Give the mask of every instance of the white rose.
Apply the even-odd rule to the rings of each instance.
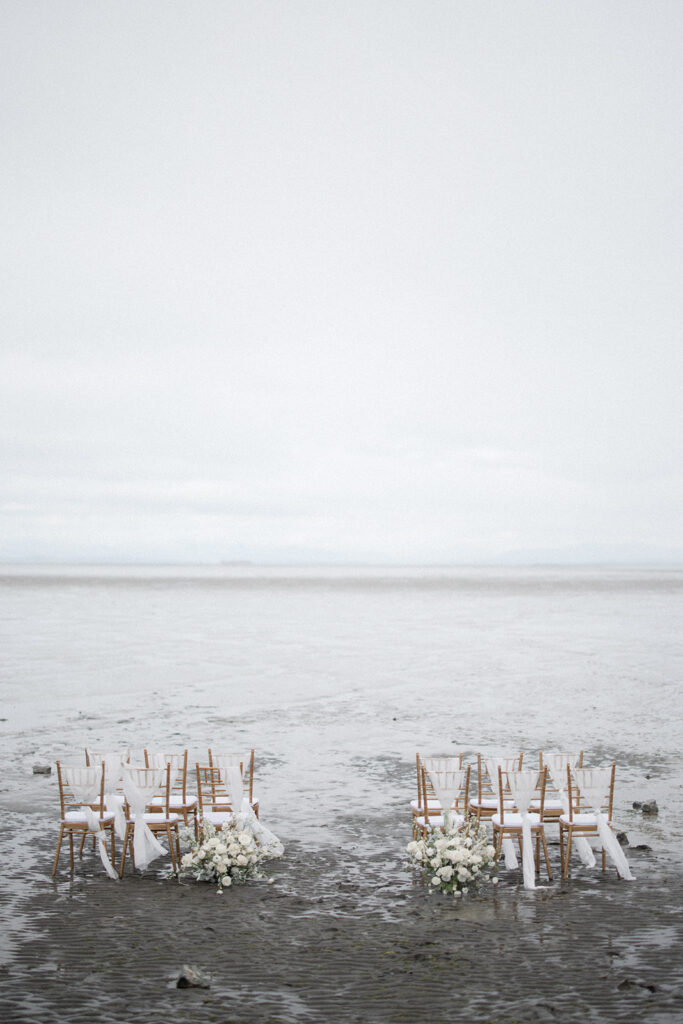
[[[248,863],[247,857],[245,855],[241,854],[236,858],[237,865],[242,866],[246,866]]]
[[[232,880],[230,876],[226,874],[221,881],[222,886],[225,887],[232,885]]]
[[[439,872],[438,872],[445,881],[449,881],[453,874],[453,868],[448,865],[439,869]]]
[[[239,842],[242,846],[248,846],[251,841],[251,837],[248,832],[244,831],[239,833],[237,838]]]
[[[228,851],[231,856],[237,856],[240,852],[240,846],[236,843],[232,842],[228,847]]]
[[[192,865],[194,858],[192,853],[186,853],[182,858],[181,865],[184,867],[188,867]]]
[[[440,885],[441,881],[441,880],[438,876],[434,876],[431,880],[431,884],[438,887]]]
[[[204,849],[200,849],[197,853],[196,855],[199,860],[201,860],[205,859],[206,855],[206,851]]]
[[[223,857],[227,852],[227,848],[225,844],[219,842],[216,847],[216,853]]]

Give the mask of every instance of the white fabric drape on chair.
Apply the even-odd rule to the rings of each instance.
[[[524,888],[529,889],[535,889],[535,862],[532,841],[531,824],[529,818],[529,805],[537,789],[538,777],[538,772],[531,770],[525,771],[508,771],[507,776],[512,796],[522,820],[522,852]]]
[[[514,770],[519,763],[519,757],[507,757],[492,756],[485,758],[486,768],[490,779],[497,805],[498,815],[502,814],[503,809],[500,805],[500,796],[498,780],[499,776],[498,771],[499,767],[505,772]],[[514,869],[518,867],[518,861],[512,840],[509,836],[503,838],[502,847],[505,859],[505,866],[509,869]]]
[[[612,767],[599,769],[574,769],[573,774],[583,797],[595,814],[598,831],[603,848],[614,863],[620,876],[627,880],[636,880],[631,872],[625,855],[614,833],[609,825],[607,815],[602,809],[608,798],[611,784]]]
[[[567,790],[567,764],[573,774],[578,758],[577,754],[555,753],[544,756],[544,762],[547,766],[554,785],[558,792],[564,815],[569,816],[569,802]],[[575,836],[573,842],[580,859],[585,866],[594,867],[596,860],[592,849],[587,839],[583,837]]]
[[[273,857],[280,857],[284,852],[284,846],[274,833],[260,822],[255,814],[247,796],[243,790],[242,772],[240,768],[240,759],[235,763],[230,765],[226,764],[218,765],[219,758],[214,756],[213,760],[220,773],[222,782],[226,786],[236,823],[240,827],[248,827],[262,848]],[[225,763],[229,755],[225,755],[219,759]]]
[[[121,771],[121,765],[130,759],[130,749],[117,752],[109,752],[101,754],[88,750],[88,756],[91,762],[103,764],[105,768],[105,808],[114,812],[115,832],[120,839],[124,838],[126,825],[123,807],[124,801],[123,795],[116,791],[119,784],[122,780]]]
[[[159,769],[165,769],[167,765],[170,765],[170,777],[169,786],[172,790],[178,778],[180,767],[180,759],[179,755],[167,755],[160,752],[153,752],[151,759],[153,767]]]
[[[428,767],[428,774],[441,806],[446,832],[450,829],[453,817],[452,806],[462,787],[463,778],[465,773],[463,769],[451,770],[440,770]],[[428,761],[443,760],[446,759],[425,759],[424,764],[427,765]]]
[[[433,770],[443,772],[451,772],[460,770],[460,757],[425,757],[420,760],[427,771]]]
[[[146,806],[151,802],[153,798],[166,784],[166,769],[144,769],[132,768],[128,765],[121,765],[124,792],[134,818],[134,827],[133,844],[135,867],[142,870],[158,857],[164,855],[166,851],[156,838],[146,823],[144,818]]]
[[[118,876],[112,866],[106,846],[106,837],[101,828],[101,824],[98,814],[88,805],[100,803],[102,776],[103,768],[101,764],[87,767],[78,767],[74,766],[62,767],[62,774],[65,784],[70,788],[76,802],[82,804],[82,810],[85,815],[89,832],[93,834],[97,840],[100,859],[109,877],[118,881]]]

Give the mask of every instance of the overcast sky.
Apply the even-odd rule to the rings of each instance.
[[[683,278],[683,4],[678,0],[499,0],[239,0],[0,0],[0,259],[2,265],[0,383],[0,560],[472,562],[535,558],[683,559],[681,500],[681,341]]]

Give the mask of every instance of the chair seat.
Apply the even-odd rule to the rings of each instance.
[[[559,822],[567,826],[590,827],[597,828],[597,820],[595,815],[591,813],[584,813],[576,814],[575,812],[571,821],[567,815],[560,815]]]
[[[427,823],[426,819],[424,815],[416,817],[416,824],[420,827],[426,827],[427,824],[434,828],[444,828],[444,818],[442,815],[434,816],[430,815]],[[462,825],[464,822],[464,817],[457,813],[452,813],[449,817],[451,825],[458,826]]]
[[[167,816],[161,813],[147,812],[143,816],[145,823],[149,825],[152,824],[172,824],[180,820],[180,815],[173,813],[171,813]],[[129,819],[129,823],[135,823],[137,816],[132,812]]]
[[[504,829],[508,828],[521,829],[523,823],[522,816],[517,813],[507,813],[506,811],[502,828]],[[540,826],[540,815],[531,813],[526,816],[532,828]],[[494,826],[501,826],[500,815],[496,814],[491,819]]]
[[[172,810],[178,810],[191,809],[197,805],[197,797],[188,793],[184,802],[181,796],[170,796],[169,805]],[[164,796],[157,796],[151,801],[151,805],[156,806],[164,806],[165,800]]]
[[[87,820],[85,812],[77,811],[71,811],[66,813],[62,821],[63,824],[87,824]],[[102,817],[101,822],[103,824],[107,824],[114,820],[115,816],[113,812],[105,812]]]
[[[492,809],[497,810],[498,806],[498,801],[494,798],[482,798],[481,800],[473,799],[470,802],[470,807],[476,808],[478,807],[486,809]],[[514,801],[509,799],[505,799],[504,804],[505,808],[514,806]]]
[[[233,818],[232,812],[226,812],[208,811],[203,813],[203,820],[215,825],[221,825],[230,822]]]
[[[439,800],[431,798],[426,802],[430,812],[433,807],[436,813],[438,811],[442,808]],[[418,813],[423,810],[422,804],[417,800],[412,800],[410,805],[413,812]]]
[[[544,802],[544,811],[563,811],[563,804],[561,800],[557,799],[550,799],[546,798]],[[530,803],[530,807],[540,807],[540,798],[533,798]]]

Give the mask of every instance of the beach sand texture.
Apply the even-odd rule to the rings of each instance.
[[[0,1018],[12,1022],[283,1021],[675,1021],[683,1019],[682,812],[680,773],[680,619],[683,577],[670,573],[445,572],[314,576],[226,571],[176,575],[7,574],[0,582],[5,769],[0,800],[6,825],[1,837]],[[404,868],[416,754],[483,749],[572,749],[579,744],[593,764],[614,757],[618,762],[616,819],[629,835],[634,884],[575,864],[572,879],[560,882],[558,846],[550,846],[555,880],[531,893],[521,887],[521,872],[501,872],[501,884],[463,902],[432,895]],[[33,763],[80,759],[85,742],[97,747],[187,745],[198,754],[207,746],[254,745],[263,820],[285,841],[285,858],[272,864],[273,885],[258,883],[217,895],[213,886],[164,879],[166,863],[110,883],[91,850],[70,877],[64,853],[56,880],[49,878],[56,839],[56,779],[31,775]],[[211,989],[177,989],[182,964],[194,963],[212,974]],[[631,803],[656,797],[661,814],[647,819]]]

